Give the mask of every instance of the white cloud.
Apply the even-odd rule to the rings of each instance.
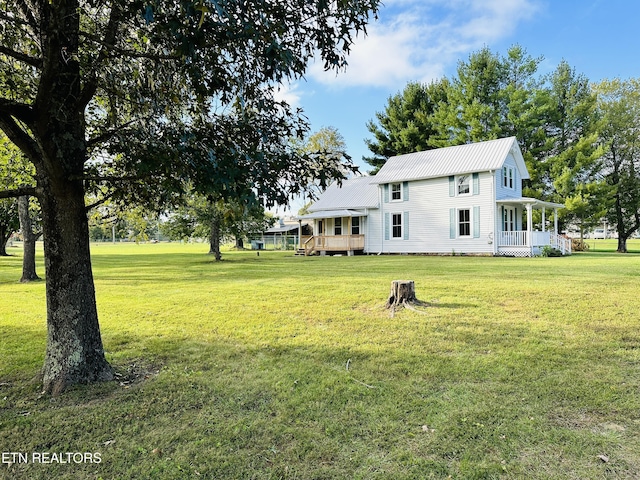
[[[293,106],[300,106],[300,100],[302,95],[297,84],[282,84],[273,91],[274,98],[278,101],[285,101],[288,105]]]
[[[353,86],[371,86],[391,88],[399,88],[408,81],[429,81],[442,77],[446,69],[467,53],[513,35],[519,24],[532,17],[537,10],[536,0],[387,0],[380,14],[380,21],[368,25],[368,36],[357,38],[348,60],[349,66],[346,72],[325,72],[320,61],[310,66],[308,74],[309,78],[324,84],[338,87]]]

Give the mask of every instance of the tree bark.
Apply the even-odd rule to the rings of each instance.
[[[214,254],[216,262],[221,260],[220,243],[220,219],[217,211],[213,216],[211,220],[210,231],[210,247],[209,254]]]
[[[36,242],[37,236],[33,231],[32,220],[29,211],[29,196],[22,196],[18,198],[18,208],[20,227],[23,238],[23,268],[22,275],[20,282],[24,283],[36,280],[39,280],[36,270],[35,254],[36,248]]]
[[[7,232],[9,231],[3,227],[5,226],[0,225],[0,256],[8,256],[8,253],[6,251],[6,246],[11,236],[12,232]]]
[[[113,372],[104,355],[98,320],[90,256],[88,226],[84,203],[84,192],[81,182],[66,182],[61,192],[59,188],[45,188],[41,200],[43,211],[43,225],[45,260],[48,334],[46,352],[42,375],[44,391],[55,395],[71,384],[113,380]]]
[[[390,294],[386,306],[387,308],[400,306],[406,303],[414,303],[418,301],[415,295],[415,286],[414,281],[408,280],[396,280],[392,281]]]

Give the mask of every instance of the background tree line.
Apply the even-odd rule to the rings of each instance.
[[[385,109],[368,122],[367,127],[373,138],[365,141],[372,155],[364,159],[376,172],[389,157],[412,152],[512,136],[518,140],[531,177],[524,186],[523,195],[565,204],[567,208],[560,220],[565,225],[571,223],[580,229],[581,236],[604,218],[618,230],[618,252],[627,252],[626,241],[640,226],[640,157],[638,153],[638,130],[640,126],[640,84],[638,80],[607,80],[594,84],[563,60],[550,74],[539,74],[542,57],[532,58],[522,47],[515,45],[503,57],[485,48],[471,54],[467,60],[459,62],[456,75],[427,84],[411,82],[398,94],[389,97]]]

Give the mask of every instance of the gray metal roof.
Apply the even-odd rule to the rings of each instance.
[[[298,217],[300,219],[310,219],[331,218],[335,218],[352,217],[363,216],[362,212],[346,209],[341,209],[339,210],[324,210],[315,212],[305,215]]]
[[[361,177],[356,177],[343,181],[341,187],[336,183],[332,184],[309,209],[310,212],[314,212],[332,210],[353,209],[378,208],[378,186],[370,182],[375,177],[365,176]]]
[[[371,182],[376,184],[433,178],[461,174],[501,169],[510,151],[515,159],[523,179],[528,179],[529,175],[515,136],[494,140],[443,148],[390,157]]]

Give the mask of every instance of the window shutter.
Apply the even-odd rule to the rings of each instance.
[[[404,214],[403,222],[404,222],[403,226],[403,230],[404,240],[409,240],[409,211],[405,211]]]
[[[480,236],[480,207],[478,206],[474,206],[473,209],[473,237],[475,238],[479,238]]]
[[[472,191],[473,195],[479,195],[479,188],[480,184],[479,179],[479,173],[473,173],[472,176]]]
[[[384,236],[385,240],[389,240],[390,232],[390,214],[387,212],[385,212],[384,217]]]
[[[455,195],[455,180],[454,176],[449,176],[449,195],[450,197],[454,197]]]
[[[410,182],[406,181],[404,182],[403,183],[403,201],[408,201],[409,199],[409,183]]]
[[[389,201],[389,184],[385,184],[383,185],[384,193],[384,203],[388,203]]]
[[[451,207],[450,212],[450,238],[455,240],[456,236],[456,209]]]

